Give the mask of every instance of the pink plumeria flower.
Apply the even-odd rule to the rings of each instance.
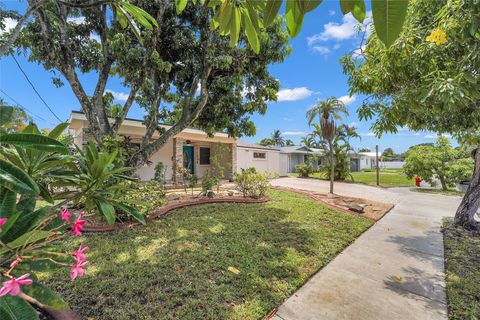
[[[65,221],[69,222],[72,214],[68,211],[66,207],[63,207],[61,212],[60,215],[61,219]]]
[[[14,268],[15,266],[21,262],[22,262],[23,258],[22,257],[18,257],[18,258],[11,262],[10,267],[10,268]]]
[[[12,277],[9,281],[3,282],[3,286],[0,290],[0,296],[3,296],[9,294],[13,296],[16,296],[20,291],[20,286],[23,285],[29,285],[33,283],[34,282],[30,279],[26,279],[31,275],[29,274],[25,274],[18,278]]]
[[[79,248],[72,253],[72,255],[76,260],[77,262],[81,262],[86,261],[86,257],[85,253],[90,249],[87,247],[83,247],[83,244],[81,244]]]
[[[0,218],[0,226],[4,225],[8,220],[8,218]]]
[[[76,279],[77,277],[81,277],[84,276],[85,272],[84,268],[88,263],[88,261],[84,261],[80,262],[77,262],[73,264],[72,265],[70,276],[72,281]]]
[[[81,219],[83,214],[82,213],[73,221],[72,230],[72,231],[75,237],[79,237],[82,235],[83,227],[83,226],[86,222],[86,221]]]

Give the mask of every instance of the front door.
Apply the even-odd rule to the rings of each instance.
[[[183,166],[184,168],[188,168],[190,173],[193,174],[194,174],[194,147],[192,146],[183,146]]]

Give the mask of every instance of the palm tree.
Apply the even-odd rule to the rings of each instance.
[[[316,105],[309,109],[306,115],[308,120],[308,124],[311,125],[314,121],[315,117],[319,116],[319,123],[322,118],[326,120],[330,119],[335,120],[341,120],[341,113],[348,117],[348,110],[344,103],[340,100],[334,97],[330,97],[325,100],[321,100],[317,101]]]
[[[287,139],[285,142],[285,146],[293,146],[295,145],[293,141],[291,139]]]
[[[343,139],[348,146],[349,151],[350,150],[353,150],[350,144],[350,140],[354,138],[358,138],[361,139],[361,138],[358,134],[355,127],[353,126],[349,126],[345,124],[339,126],[338,131],[339,131],[339,135],[341,135]]]
[[[330,193],[333,194],[335,169],[334,150],[333,141],[337,131],[335,120],[340,120],[342,113],[348,116],[348,111],[344,103],[340,100],[334,97],[331,97],[324,100],[317,101],[317,104],[308,110],[306,115],[308,120],[308,124],[312,125],[316,117],[318,116],[320,126],[316,127],[319,135],[328,143],[330,168]]]
[[[315,143],[314,138],[312,134],[308,134],[308,135],[301,138],[300,143],[307,148],[309,148],[313,147]]]
[[[280,130],[276,130],[272,133],[271,138],[274,142],[276,147],[281,147],[285,146],[285,139],[284,139]]]

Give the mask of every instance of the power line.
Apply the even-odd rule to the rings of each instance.
[[[56,124],[49,121],[34,113],[27,108],[21,104],[11,96],[2,89],[0,87],[0,92],[5,96],[10,99],[13,103],[15,103],[18,108],[19,108],[28,115],[28,116],[32,118],[36,118],[42,121],[47,122],[53,125],[57,125]]]
[[[30,80],[29,78],[20,65],[15,57],[16,56],[12,56],[17,66],[20,70],[30,85],[37,95],[41,100],[47,108],[54,116],[59,122],[63,122],[55,113],[52,109],[42,97],[33,84]]]

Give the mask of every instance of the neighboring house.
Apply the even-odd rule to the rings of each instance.
[[[166,179],[175,182],[179,181],[181,176],[178,172],[178,168],[182,166],[188,168],[190,172],[200,178],[204,175],[205,171],[210,167],[210,156],[217,150],[221,149],[222,155],[222,163],[225,169],[225,178],[230,180],[237,169],[237,152],[236,139],[230,137],[225,133],[215,133],[213,137],[209,137],[206,133],[200,130],[191,128],[187,128],[175,136],[150,157],[150,163],[139,168],[135,172],[141,180],[150,180],[154,177],[156,165],[161,161],[166,167]],[[70,123],[69,127],[74,138],[74,143],[80,147],[88,142],[88,123],[85,115],[81,112],[73,111],[70,117]],[[146,129],[141,120],[131,119],[126,119],[122,124],[117,133],[121,136],[128,136],[133,144],[140,144],[143,137],[145,135]],[[159,138],[158,131],[153,135],[153,139]],[[172,126],[162,124],[163,128],[168,129]]]
[[[247,143],[241,140],[237,140],[237,172],[241,171],[242,169],[246,169],[252,167],[256,168],[258,172],[263,172],[267,171],[281,175],[280,164],[280,151],[278,148],[271,146],[265,146],[254,144]]]
[[[366,169],[375,169],[376,167],[376,152],[351,152],[349,156],[350,162],[350,171],[353,172],[357,172]],[[380,158],[379,166],[382,167],[382,163],[381,158],[382,154],[383,153],[379,152],[379,160]]]
[[[321,149],[309,148],[302,146],[289,146],[287,147],[280,147],[280,154],[281,166],[280,175],[287,175],[287,173],[295,173],[295,166],[301,163],[307,162],[309,155],[318,155],[318,162],[312,166],[317,167],[322,166],[322,158],[323,152]]]

